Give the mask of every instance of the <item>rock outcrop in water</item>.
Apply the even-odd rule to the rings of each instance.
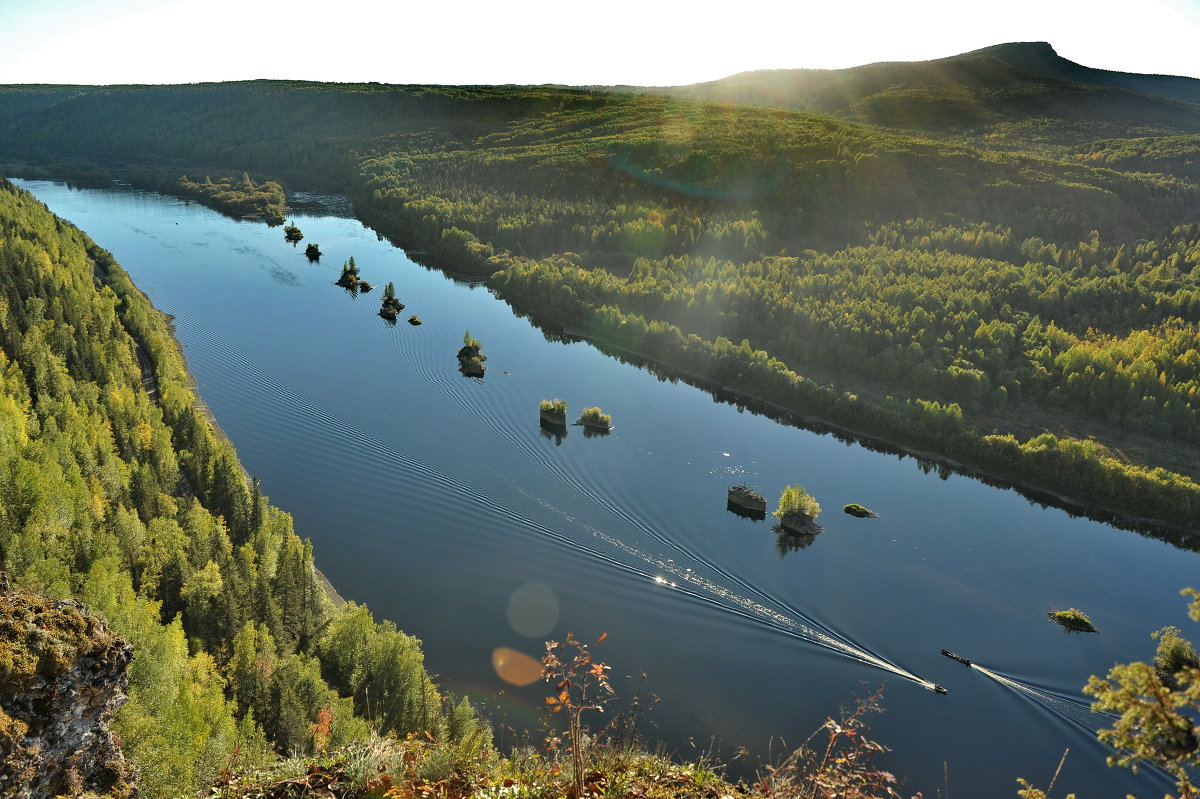
[[[14,799],[50,799],[60,795],[76,796],[91,792],[119,799],[134,796],[136,769],[124,757],[108,725],[114,713],[126,700],[127,670],[133,655],[132,647],[107,628],[104,621],[92,615],[86,605],[73,601],[55,601],[9,586],[7,575],[0,571],[0,795]]]
[[[801,535],[814,536],[822,532],[822,528],[812,517],[799,513],[780,515],[778,526],[782,531],[795,535]]]
[[[604,413],[599,406],[584,409],[580,417],[576,423],[588,428],[605,432],[611,430],[611,415]]]
[[[1075,608],[1049,612],[1047,615],[1050,620],[1073,632],[1083,632],[1094,633],[1098,632],[1087,615],[1082,611]]]
[[[464,344],[457,354],[462,374],[469,377],[483,377],[487,367],[482,363],[488,357],[482,353],[480,342],[467,331],[464,335]]]
[[[727,502],[753,513],[761,513],[765,515],[766,505],[765,497],[759,492],[751,487],[742,485],[735,485],[728,489]]]
[[[566,426],[567,401],[557,398],[552,400],[548,399],[541,400],[539,404],[539,414],[541,423],[554,426]]]
[[[379,315],[385,319],[392,322],[396,320],[398,312],[406,307],[396,296],[394,284],[390,282],[385,285],[383,298]],[[411,324],[413,319],[417,319],[417,325],[421,322],[414,314],[409,320]]]

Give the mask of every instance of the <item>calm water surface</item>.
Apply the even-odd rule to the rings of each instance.
[[[759,755],[802,740],[842,703],[883,681],[887,711],[873,722],[874,736],[894,749],[881,763],[903,779],[906,793],[943,791],[948,771],[951,796],[1014,796],[1017,775],[1045,786],[1065,748],[1072,750],[1055,790],[1097,797],[1161,794],[1167,784],[1160,776],[1108,769],[1079,689],[1089,674],[1153,654],[1149,632],[1169,623],[1189,628],[1179,588],[1200,583],[1195,553],[1031,503],[1018,494],[954,475],[943,479],[915,463],[757,416],[603,354],[587,343],[554,343],[487,291],[419,266],[359,222],[320,202],[293,217],[306,236],[298,248],[285,242],[282,229],[235,221],[183,200],[123,188],[75,190],[50,182],[17,181],[115,255],[158,308],[171,314],[204,398],[274,503],[292,513],[301,534],[312,539],[319,565],[341,592],[423,639],[429,668],[449,691],[471,694],[504,726],[535,728],[546,686],[507,683],[512,650],[539,658],[544,641],[571,633],[591,641],[608,632],[596,655],[613,666],[619,693],[630,696],[645,671],[647,689],[660,697],[643,730],[688,758],[718,742],[725,754],[740,745]],[[822,502],[824,532],[804,547],[786,551],[766,524],[726,512],[725,491],[732,482],[756,485],[771,499],[798,481]],[[598,404],[615,419],[611,435],[590,438],[575,426],[559,441],[540,432],[536,403],[551,396],[568,400],[571,415]],[[489,369],[482,382],[460,376],[454,355],[467,329],[482,341]],[[1069,635],[1046,620],[1045,612],[1070,605],[1087,609],[1102,635]],[[332,284],[351,256],[377,291],[357,297]],[[407,307],[394,327],[375,315],[388,280]],[[1011,679],[997,679],[939,656],[946,647]],[[839,512],[848,501],[874,508],[883,518],[863,521]],[[317,265],[304,258],[303,244],[316,241],[325,253]],[[950,694],[937,696],[919,681],[943,684]],[[417,328],[403,322],[413,312],[425,321]]]

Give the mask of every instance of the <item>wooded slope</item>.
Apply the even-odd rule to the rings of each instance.
[[[199,409],[178,348],[163,320],[106,251],[6,181],[0,181],[0,562],[18,585],[54,598],[81,598],[109,619],[113,629],[135,646],[127,703],[114,722],[129,757],[140,767],[141,796],[178,796],[206,787],[227,764],[256,765],[280,754],[305,753],[367,737],[370,728],[400,734],[426,732],[432,737],[486,748],[491,738],[478,727],[470,704],[446,702],[424,671],[420,643],[389,624],[376,624],[364,607],[333,608],[317,581],[310,546],[294,533],[290,516],[272,507],[245,475],[232,448]]]

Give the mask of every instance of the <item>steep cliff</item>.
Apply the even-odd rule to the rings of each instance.
[[[95,793],[116,798],[133,796],[136,770],[125,758],[107,723],[126,699],[127,670],[133,655],[132,647],[109,630],[103,620],[91,614],[86,605],[72,601],[55,601],[10,586],[6,575],[0,571],[0,795],[17,799],[37,799]]]

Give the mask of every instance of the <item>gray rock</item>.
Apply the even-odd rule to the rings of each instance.
[[[9,586],[7,578],[0,573],[0,796],[16,799],[50,799],[93,792],[118,799],[135,796],[136,768],[124,758],[118,742],[108,727],[114,713],[127,701],[128,668],[134,654],[131,646],[115,634],[81,602],[52,600]]]

